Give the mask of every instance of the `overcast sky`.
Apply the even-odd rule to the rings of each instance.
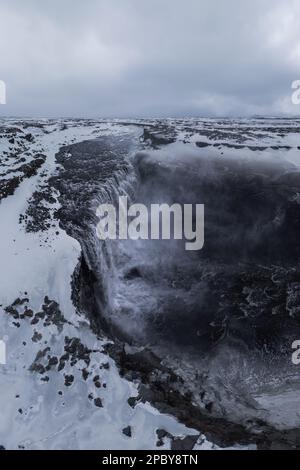
[[[7,105],[0,107],[0,115],[133,117],[138,116],[207,116],[300,113],[300,106],[291,105],[291,82],[300,78],[300,0],[74,0],[0,0],[0,78],[7,83]]]

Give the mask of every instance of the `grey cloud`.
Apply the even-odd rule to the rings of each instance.
[[[239,0],[150,0],[91,0],[84,2],[77,0],[0,0],[0,78],[7,82],[8,104],[0,109],[1,114],[45,116],[138,116],[231,115],[299,113],[299,109],[291,104],[291,82],[300,78],[300,34],[298,26],[300,3],[295,0],[253,0],[246,3]]]

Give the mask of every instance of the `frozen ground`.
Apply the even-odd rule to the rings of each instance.
[[[87,317],[79,314],[72,301],[71,279],[81,254],[80,244],[61,228],[55,215],[60,206],[58,200],[60,193],[48,184],[49,178],[58,174],[61,168],[54,157],[63,146],[105,136],[121,141],[130,132],[138,133],[144,149],[151,154],[155,163],[157,151],[167,161],[188,143],[187,155],[193,156],[196,151],[210,158],[218,158],[225,162],[249,162],[254,156],[269,164],[280,164],[286,173],[296,174],[300,163],[299,121],[273,120],[208,120],[126,121],[52,120],[28,121],[4,119],[0,123],[0,218],[1,222],[0,245],[0,335],[6,342],[7,356],[6,365],[0,365],[0,445],[10,449],[149,449],[187,448],[204,449],[219,448],[197,430],[188,428],[171,416],[158,411],[147,402],[139,401],[138,383],[121,378],[117,364],[104,351],[108,340],[93,333]],[[255,405],[270,424],[283,429],[299,426],[298,404],[298,388],[294,375],[289,389],[249,385]],[[130,266],[132,260],[152,267],[154,258],[149,251],[148,257],[139,258],[139,253],[133,253],[128,266],[119,260],[120,268],[114,301],[116,323],[122,320],[122,308],[126,305],[134,314],[145,299],[149,286],[141,276],[124,280],[120,274]],[[190,358],[184,354],[175,357],[175,364],[183,378],[195,386],[197,397],[198,363],[189,363]],[[177,294],[183,297],[186,293],[180,279],[172,279],[172,287],[162,284],[149,291],[149,301],[144,307],[149,309],[151,297],[159,303],[161,295],[174,296],[174,285]],[[265,298],[253,295],[264,290],[256,286],[243,292],[244,318],[251,318],[251,309],[265,308]],[[287,303],[292,318],[297,318],[297,304],[291,298]],[[232,360],[232,367],[241,368],[239,376],[247,381],[247,370],[240,366],[242,362]],[[208,415],[212,406],[218,407],[207,396],[202,404]],[[173,344],[168,349],[165,360],[174,367]],[[233,405],[236,414],[245,410],[244,404]],[[225,328],[216,322],[217,331],[225,335]],[[224,366],[216,358],[212,363],[217,369]],[[174,174],[182,163],[175,161]],[[297,202],[297,189],[292,202]],[[227,383],[221,385],[227,391]],[[66,157],[71,162],[72,154]]]
[[[166,430],[159,444],[162,448],[170,448],[171,440],[168,434],[178,439],[191,435],[199,436],[199,432],[187,428],[172,417],[159,413],[149,404],[138,403],[134,408],[127,401],[137,395],[137,386],[121,378],[114,361],[101,351],[105,341],[93,334],[86,319],[76,313],[71,300],[71,277],[80,256],[80,245],[59,228],[58,222],[53,215],[58,206],[57,202],[49,204],[51,225],[44,231],[27,232],[20,218],[27,210],[29,201],[35,191],[44,186],[49,178],[56,170],[55,155],[62,145],[89,139],[99,135],[123,132],[119,127],[95,122],[79,122],[41,121],[38,128],[34,122],[3,120],[1,126],[0,154],[2,179],[10,178],[8,171],[14,170],[13,177],[22,175],[22,171],[18,171],[20,164],[16,159],[24,158],[26,162],[34,161],[35,155],[42,153],[46,158],[44,163],[36,173],[20,181],[13,194],[2,199],[0,203],[1,232],[0,237],[0,337],[5,338],[7,352],[6,365],[0,365],[0,444],[7,449],[155,449],[158,441],[157,430]],[[201,437],[197,448],[210,448],[214,446]],[[32,135],[32,141],[23,140],[23,135]]]

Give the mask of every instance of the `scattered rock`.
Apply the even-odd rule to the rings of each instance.
[[[171,446],[171,450],[178,451],[189,450],[193,450],[193,449],[197,442],[200,436],[199,435],[196,435],[192,436],[188,436],[183,439],[175,438],[173,440]]]
[[[74,380],[74,376],[72,374],[70,375],[65,375],[65,386],[69,387],[73,384]]]
[[[102,408],[103,407],[102,400],[100,398],[96,398],[95,400],[94,398],[94,405],[99,408]]]
[[[123,434],[130,438],[132,437],[132,430],[131,426],[129,426],[127,427],[122,430]]]

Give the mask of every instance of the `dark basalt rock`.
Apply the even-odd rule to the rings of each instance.
[[[28,135],[27,133],[24,137],[24,139],[31,143],[34,142],[34,138],[32,134],[30,132]]]
[[[94,405],[99,408],[102,408],[103,407],[102,400],[100,398],[96,398],[95,400],[94,398]]]
[[[149,143],[152,148],[158,148],[161,146],[168,145],[176,141],[176,133],[175,129],[170,128],[162,126],[152,127],[150,128],[145,128],[143,135],[141,139],[144,143]]]
[[[74,376],[72,375],[66,375],[65,378],[65,385],[66,387],[70,387],[73,384],[74,380]]]
[[[122,431],[122,433],[126,436],[130,438],[132,437],[132,430],[131,426],[129,426],[125,428]]]
[[[174,439],[171,445],[171,450],[176,451],[193,450],[193,449],[197,442],[199,438],[199,435],[195,435],[193,436],[188,436],[183,439],[174,438]]]
[[[38,171],[44,163],[46,158],[43,154],[38,154],[35,159],[33,159],[30,163],[26,163],[17,168],[12,171],[15,172],[20,172],[23,174],[20,176],[13,176],[12,178],[0,180],[0,201],[5,198],[14,194],[15,190],[17,189],[24,179],[29,178],[36,175]],[[11,172],[9,171],[6,173],[8,174]]]
[[[21,177],[13,177],[13,178],[6,180],[4,180],[0,181],[0,200],[14,194],[15,191],[19,185],[21,183],[22,179]]]
[[[196,141],[196,146],[200,148],[205,148],[211,146],[212,144],[206,142],[202,142],[198,141],[197,143]]]

